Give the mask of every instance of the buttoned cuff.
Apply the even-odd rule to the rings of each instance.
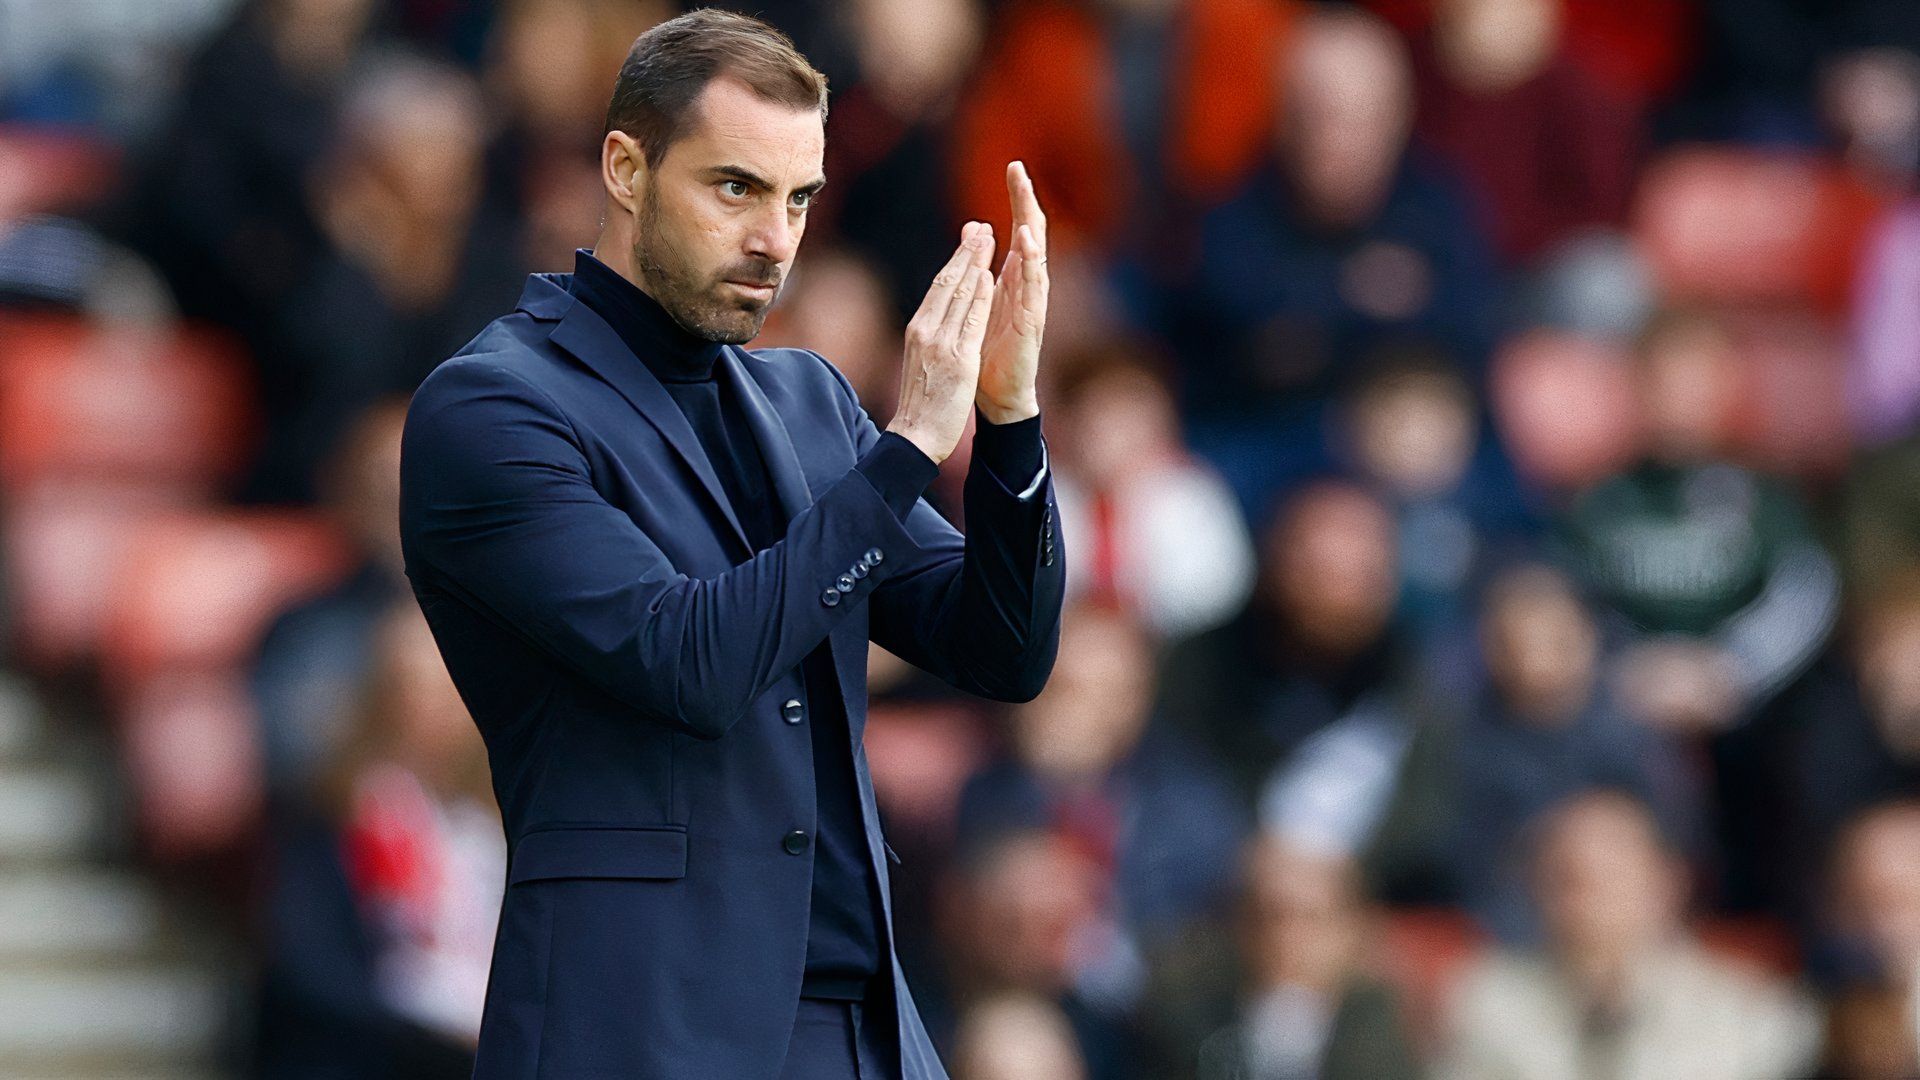
[[[1019,493],[1015,497],[1024,500],[1031,498],[1044,478],[1047,464],[1039,414],[1005,424],[991,424],[976,407],[976,430],[974,444],[974,457],[1007,491]]]
[[[895,432],[882,432],[878,441],[855,466],[879,494],[900,521],[904,522],[920,496],[938,475],[938,465],[907,438]]]

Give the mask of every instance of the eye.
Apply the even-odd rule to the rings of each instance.
[[[738,198],[744,198],[749,192],[749,187],[745,182],[736,179],[724,180],[723,185],[727,190],[728,194]]]
[[[794,193],[794,198],[797,206],[804,209],[810,205],[814,193],[805,191],[799,191]]]

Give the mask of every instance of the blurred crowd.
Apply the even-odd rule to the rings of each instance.
[[[1054,289],[1042,394],[1073,595],[1052,683],[1032,704],[988,708],[875,650],[867,754],[892,844],[901,958],[956,1080],[1606,1080],[1920,1077],[1920,5],[1900,0],[765,0],[741,6],[783,27],[832,82],[825,188],[789,284],[757,345],[804,344],[838,365],[882,424],[894,405],[903,324],[969,218],[1008,236],[1004,164],[1024,159],[1051,220]],[[506,860],[483,749],[405,586],[395,520],[399,428],[410,388],[514,299],[527,272],[565,270],[598,231],[597,149],[611,80],[633,36],[679,8],[662,0],[0,0],[0,598],[11,665],[49,694],[88,702],[119,753],[147,871],[187,882],[257,960],[233,1040],[248,1076],[466,1077]],[[930,496],[956,515],[965,443]]]

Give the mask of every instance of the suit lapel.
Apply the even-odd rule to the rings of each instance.
[[[813,499],[791,437],[764,392],[744,365],[757,362],[735,347],[723,347],[717,366],[722,392],[728,394],[739,409],[755,439],[785,521],[789,521],[813,503]]]
[[[553,342],[582,361],[618,390],[660,433],[697,480],[730,529],[735,540],[749,553],[753,549],[722,489],[708,459],[678,405],[642,361],[633,356],[610,326],[586,304],[575,301],[567,305],[550,337]]]

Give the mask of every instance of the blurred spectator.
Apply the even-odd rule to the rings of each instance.
[[[1381,347],[1430,341],[1477,369],[1492,344],[1498,296],[1492,263],[1479,229],[1448,178],[1406,150],[1413,114],[1413,79],[1405,46],[1385,24],[1358,11],[1327,7],[1306,17],[1297,42],[1284,57],[1288,107],[1275,138],[1274,155],[1241,192],[1202,221],[1197,266],[1173,297],[1165,331],[1181,350],[1185,381],[1181,389],[1199,449],[1218,463],[1253,515],[1259,516],[1268,492],[1325,462],[1320,416],[1326,395],[1343,385],[1353,366]]]
[[[1829,998],[1826,1023],[1827,1032],[1823,1066],[1818,1074],[1821,1080],[1909,1080],[1920,1075],[1920,1049],[1916,1049],[1915,1005],[1910,992],[1870,983],[1847,987]]]
[[[1208,1036],[1197,1051],[1195,1080],[1407,1080],[1423,1075],[1393,991],[1365,966],[1373,917],[1364,900],[1356,865],[1347,858],[1297,850],[1275,837],[1261,837],[1246,845],[1238,929],[1240,942],[1232,1023]]]
[[[1589,1080],[1767,1078],[1804,1075],[1817,1051],[1818,1019],[1810,1003],[1784,986],[1709,955],[1682,927],[1686,875],[1644,807],[1621,794],[1600,792],[1570,799],[1541,823],[1534,858],[1534,893],[1546,927],[1547,949],[1538,953],[1496,950],[1464,976],[1452,1008],[1450,1045],[1439,1075],[1467,1080]]]
[[[939,917],[950,991],[959,1017],[1002,994],[1029,995],[1051,1004],[1067,1021],[1088,1080],[1132,1080],[1137,1042],[1125,1011],[1088,996],[1077,984],[1077,968],[1105,947],[1109,927],[1099,920],[1101,871],[1092,858],[1064,836],[1037,829],[999,832],[961,854],[940,905]],[[937,1040],[942,1023],[938,1012],[928,1009]],[[939,1043],[955,1047],[961,1033]]]
[[[1537,261],[1527,276],[1519,306],[1525,323],[1567,331],[1602,341],[1629,339],[1642,328],[1653,313],[1657,297],[1651,271],[1642,254],[1628,237],[1615,232],[1593,231],[1567,241]]]
[[[1886,442],[1920,428],[1920,312],[1910,300],[1920,289],[1920,197],[1893,208],[1875,225],[1866,242],[1851,320],[1852,348],[1847,376],[1850,411],[1857,438],[1866,445]]]
[[[1543,813],[1591,787],[1628,791],[1649,805],[1669,836],[1690,836],[1700,825],[1699,793],[1684,769],[1678,748],[1658,733],[1633,722],[1617,708],[1600,679],[1601,639],[1593,618],[1565,575],[1542,565],[1520,565],[1505,572],[1489,586],[1479,629],[1485,680],[1453,743],[1459,805],[1454,865],[1467,906],[1482,924],[1510,943],[1537,943],[1539,928],[1526,894],[1521,840]]]
[[[272,349],[261,358],[269,436],[250,489],[255,498],[301,502],[311,498],[316,464],[358,412],[382,394],[410,391],[427,372],[512,303],[525,279],[511,222],[482,212],[480,157],[486,125],[478,89],[466,75],[422,60],[388,56],[357,76],[342,110],[340,130],[308,190],[328,245],[279,311]]]
[[[1864,47],[1890,46],[1912,51],[1920,47],[1920,13],[1903,0],[1842,0],[1814,5],[1793,0],[1700,0],[1702,56],[1687,106],[1673,122],[1686,133],[1756,142],[1813,141],[1818,137],[1813,99],[1822,57]]]
[[[1855,596],[1872,596],[1913,567],[1920,566],[1920,430],[1904,440],[1860,456],[1848,480],[1843,497],[1844,551],[1849,589]]]
[[[1438,0],[1429,34],[1416,52],[1419,90],[1418,133],[1473,184],[1477,211],[1488,221],[1495,246],[1508,261],[1524,263],[1583,228],[1621,224],[1639,149],[1638,119],[1629,103],[1573,62],[1562,49],[1563,0]]]
[[[1623,658],[1620,674],[1625,703],[1644,719],[1671,730],[1713,731],[1737,723],[1780,691],[1812,661],[1834,624],[1838,598],[1838,575],[1812,533],[1799,498],[1785,484],[1734,465],[1723,457],[1728,427],[1741,391],[1739,361],[1724,325],[1704,313],[1670,313],[1648,328],[1636,359],[1635,373],[1646,456],[1640,464],[1580,495],[1567,516],[1566,533],[1586,578],[1605,603],[1632,623],[1636,639]]]
[[[1471,592],[1489,560],[1532,526],[1514,477],[1481,421],[1480,408],[1467,381],[1441,358],[1416,350],[1387,357],[1359,381],[1344,412],[1346,449],[1359,474],[1368,479],[1395,514],[1400,554],[1399,615],[1406,628],[1439,653],[1461,653]]]
[[[1874,47],[1843,53],[1829,60],[1821,73],[1819,94],[1824,120],[1838,146],[1843,161],[1875,186],[1898,192],[1910,189],[1920,164],[1920,57],[1898,47]]]
[[[1088,1075],[1069,1025],[1058,1008],[1046,1000],[1026,995],[1006,994],[992,997],[971,1007],[961,1021],[955,1042],[953,1080],[1084,1080]]]
[[[1398,559],[1392,519],[1379,499],[1351,483],[1327,481],[1301,490],[1274,520],[1261,539],[1260,575],[1251,602],[1232,622],[1175,647],[1167,658],[1162,712],[1199,735],[1251,807],[1272,770],[1315,733],[1341,719],[1357,716],[1398,717],[1414,667],[1410,648],[1392,628]],[[1342,796],[1367,804],[1363,791],[1342,784]],[[1389,720],[1386,728],[1399,731],[1398,720]]]
[[[395,603],[408,596],[398,541],[398,488],[400,441],[407,405],[405,398],[390,398],[361,413],[330,459],[322,479],[323,507],[352,546],[355,568],[331,590],[279,615],[263,640],[251,676],[259,708],[269,787],[275,793],[306,788],[320,764],[333,758],[354,692],[375,660],[373,629]]]
[[[829,116],[825,169],[832,182],[818,196],[810,213],[810,229],[836,236],[871,261],[883,279],[887,308],[902,325],[918,306],[931,281],[952,251],[957,216],[950,190],[953,112],[982,45],[986,18],[978,0],[861,0],[845,5],[838,23],[849,37],[859,78],[836,92]],[[998,249],[1004,251],[1011,235],[1005,226],[995,234]],[[999,205],[1008,203],[1002,178]],[[816,252],[795,267],[798,276]]]
[[[1641,107],[1664,100],[1688,71],[1693,59],[1698,0],[1559,0],[1559,38],[1566,56],[1581,70],[1601,81],[1613,96]],[[1440,6],[1431,0],[1367,0],[1366,4],[1414,38],[1428,33]]]
[[[123,232],[167,277],[185,314],[235,327],[256,351],[269,347],[271,322],[325,242],[305,196],[317,165],[331,141],[340,97],[370,21],[373,0],[252,0],[193,58],[165,129],[147,151],[140,181],[127,185]]]
[[[1794,693],[1785,711],[1793,718],[1792,736],[1781,753],[1794,830],[1774,856],[1783,864],[1782,872],[1796,882],[1815,880],[1846,823],[1871,806],[1891,799],[1920,797],[1920,579],[1913,575],[1864,600],[1851,620],[1849,641],[1824,660]],[[1808,899],[1803,889],[1793,899]]]
[[[976,846],[1004,831],[1046,829],[1080,854],[1097,890],[1097,909],[1079,944],[1072,975],[1080,995],[1118,1012],[1133,1009],[1143,984],[1143,952],[1190,920],[1225,905],[1235,845],[1246,827],[1223,780],[1205,757],[1184,745],[1180,733],[1150,721],[1154,701],[1152,651],[1144,631],[1127,616],[1082,604],[1069,609],[1052,677],[1041,696],[1014,711],[1009,755],[976,773],[962,790],[959,817],[961,847]]]
[[[506,866],[505,846],[480,739],[445,669],[423,617],[410,600],[391,607],[374,634],[377,664],[371,673],[351,731],[318,787],[313,805],[294,810],[277,828],[266,914],[257,1075],[268,1077],[465,1078],[471,1071]]]
[[[1068,562],[1070,592],[1123,606],[1163,639],[1175,639],[1221,625],[1245,604],[1255,573],[1252,543],[1234,498],[1215,473],[1185,451],[1172,398],[1147,359],[1125,344],[1116,343],[1094,351],[1060,358],[1048,410],[1062,529],[1074,551]]]
[[[488,214],[511,217],[527,213],[528,265],[537,270],[568,271],[574,248],[592,245],[605,195],[597,169],[607,107],[617,73],[634,38],[675,11],[667,0],[498,0],[486,42],[484,78],[491,100],[484,169]]]
[[[1778,704],[1779,695],[1811,666],[1835,625],[1840,597],[1838,574],[1811,528],[1802,501],[1787,483],[1732,463],[1724,448],[1743,393],[1741,357],[1724,321],[1703,311],[1671,311],[1655,319],[1641,339],[1632,367],[1642,435],[1640,462],[1573,499],[1562,525],[1573,557],[1591,591],[1612,614],[1621,642],[1608,673],[1619,701],[1633,716],[1666,732],[1700,735],[1702,765],[1711,772],[1721,902],[1742,909],[1776,903],[1793,887],[1774,856],[1781,833],[1791,827],[1775,764],[1788,719]]]
[[[1834,846],[1821,974],[1837,985],[1828,1044],[1829,1067],[1834,1076],[1907,1078],[1920,1071],[1920,1051],[1916,1051],[1915,1003],[1920,1001],[1920,803],[1910,798],[1880,803],[1852,820]]]

